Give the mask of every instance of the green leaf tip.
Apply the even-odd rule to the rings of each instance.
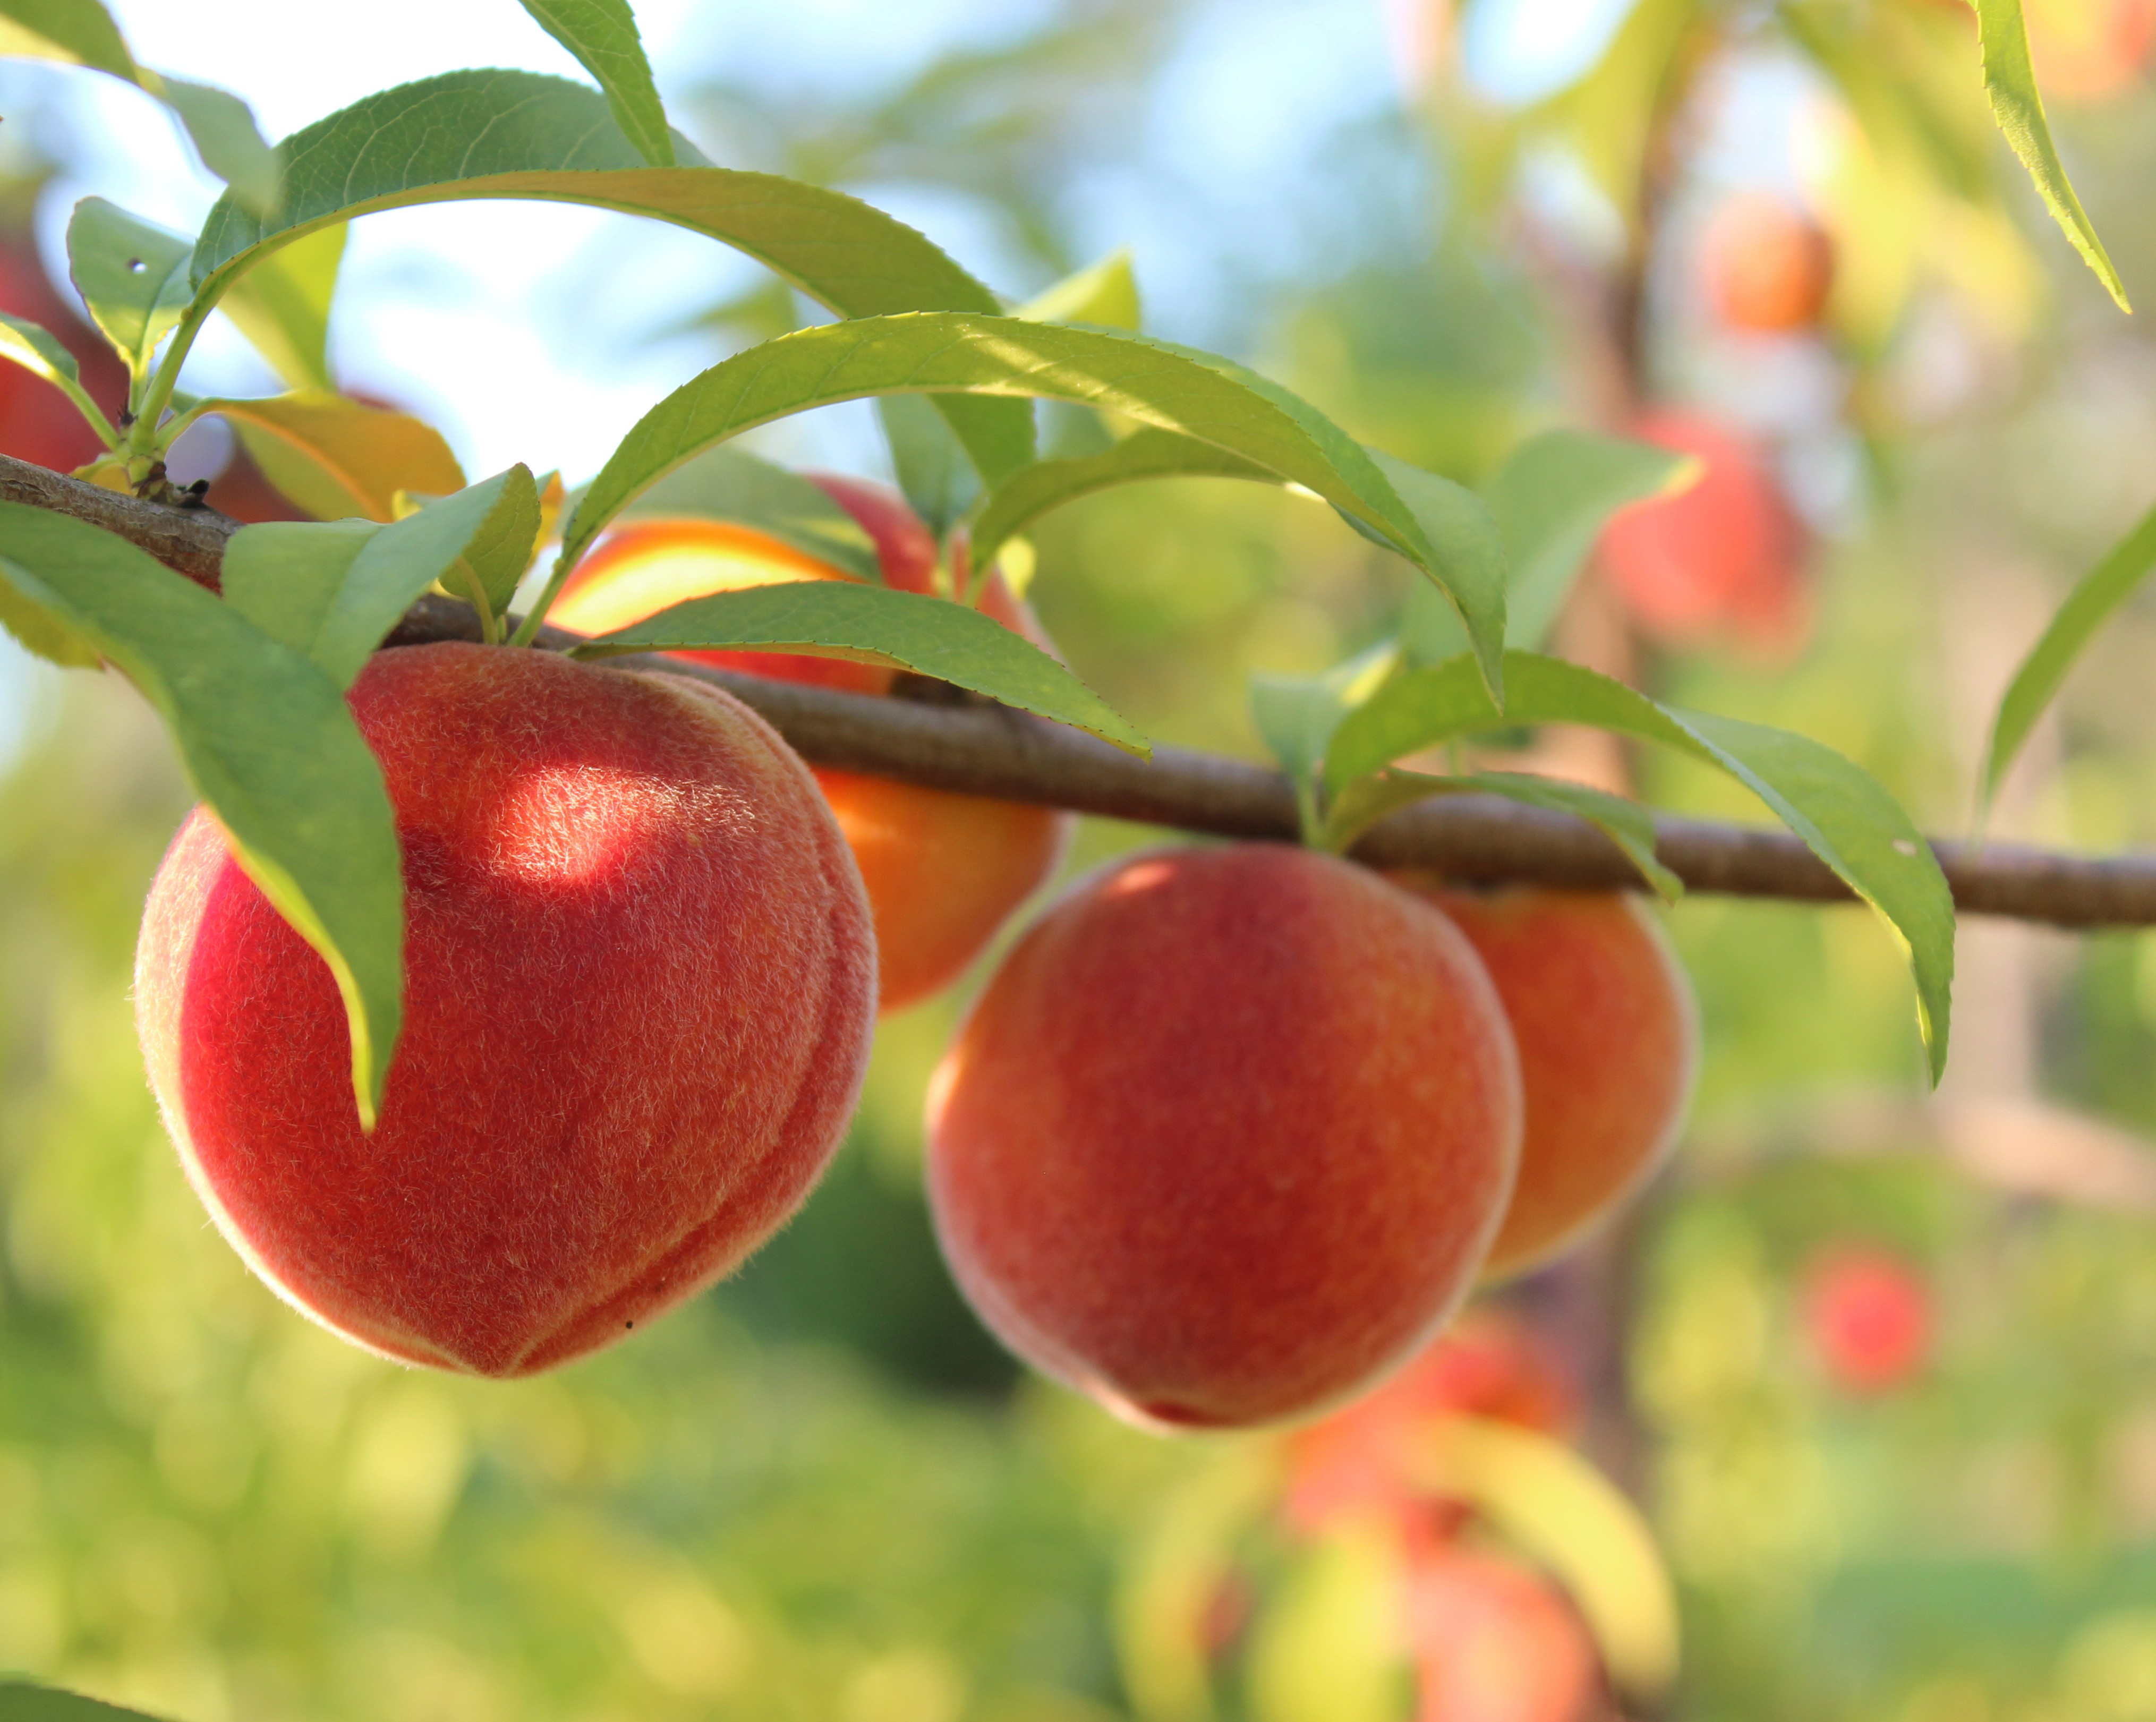
[[[649,163],[660,167],[674,166],[677,157],[664,109],[628,0],[521,0],[526,11],[591,73],[603,91],[614,121]]]
[[[70,275],[95,323],[128,366],[137,395],[149,374],[156,347],[180,321],[192,294],[187,281],[192,243],[100,198],[90,197],[78,202],[65,234]]]
[[[325,959],[336,979],[350,1025],[355,1101],[363,1127],[372,1128],[402,1025],[403,898],[399,850],[386,784],[335,682],[317,666],[228,604],[103,529],[34,506],[0,501],[0,581],[64,624],[123,672],[162,717],[190,781],[229,837],[235,858],[283,918]]]
[[[1988,747],[1979,794],[1979,821],[1987,816],[1997,791],[2030,732],[2063,684],[2078,657],[2103,625],[2156,566],[2156,506],[2152,509],[2076,585],[2017,670],[1997,709]]]
[[[2123,311],[2133,310],[2121,280],[2069,179],[2053,140],[2035,76],[2020,0],[1974,0],[1979,23],[1984,86],[1997,126],[2027,172],[2056,224]]]

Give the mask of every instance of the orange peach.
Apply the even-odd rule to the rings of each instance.
[[[1784,198],[1764,193],[1748,193],[1729,198],[1712,214],[1702,239],[1702,263],[1708,296],[1721,319],[1732,328],[1758,333],[1789,333],[1810,328],[1819,321],[1832,283],[1834,257],[1832,243],[1817,223]]]
[[[1630,427],[1632,435],[1701,459],[1705,470],[1691,487],[1675,495],[1642,501],[1617,511],[1604,531],[1599,547],[1602,572],[1644,631],[1671,645],[1694,645],[1727,639],[1768,652],[1786,652],[1800,643],[1806,630],[1808,599],[1803,573],[1806,534],[1773,473],[1746,439],[1712,419],[1687,412],[1661,412],[1645,414]]]
[[[2024,13],[2030,54],[2039,87],[2046,99],[2071,105],[2097,102],[2122,95],[2140,80],[2156,43],[2156,0],[2030,0]]]
[[[947,987],[976,959],[1007,917],[1052,875],[1066,850],[1075,820],[1051,809],[987,799],[822,769],[816,774],[858,859],[875,918],[880,957],[880,1008],[897,1010]],[[608,535],[577,571],[551,614],[561,626],[592,634],[625,625],[677,602],[749,586],[845,577],[838,569],[752,527],[708,521],[635,522]],[[886,583],[900,590],[932,593],[938,559],[937,541],[895,491],[857,478],[808,475],[861,523],[876,545]],[[680,657],[754,674],[875,695],[889,691],[895,677],[891,670],[835,660],[769,652],[711,651],[678,653]],[[1045,645],[1037,621],[991,569],[978,607],[1004,625]],[[963,597],[968,578],[961,549],[955,580]]]
[[[1520,1127],[1517,1062],[1494,990],[1466,939],[1440,913],[1348,862],[1282,845],[1145,852],[1097,871],[1065,895],[1016,944],[973,1007],[930,1087],[928,1186],[937,1233],[960,1286],[989,1325],[1019,1355],[1132,1420],[1154,1427],[1235,1427],[1310,1414],[1364,1388],[1425,1344],[1473,1283],[1512,1189]]]
[[[1449,888],[1432,876],[1404,872],[1390,876],[1452,918],[1481,957],[1502,1002],[1518,1048],[1526,1113],[1518,1185],[1485,1270],[1491,1277],[1521,1272],[1560,1252],[1643,1184],[1666,1159],[1677,1137],[1694,1083],[1698,1055],[1697,1013],[1688,980],[1653,914],[1634,893],[1569,892],[1516,887],[1486,892]]]
[[[1548,1581],[1521,1566],[1490,1555],[1450,1548],[1415,1564],[1409,1575],[1405,1628],[1417,1668],[1417,1722],[1583,1722],[1603,1714],[1600,1658],[1578,1613]]]
[[[351,1087],[348,1028],[332,974],[240,869],[217,821],[200,809],[182,825],[151,888],[136,959],[137,1020],[153,1087],[189,1178],[225,1236],[280,1296],[333,1331],[393,1359],[493,1376],[525,1375],[603,1346],[732,1269],[796,1208],[838,1144],[856,1100],[874,1022],[874,935],[854,862],[806,768],[771,729],[739,702],[683,677],[585,667],[542,651],[443,644],[377,654],[350,692],[355,718],[382,764],[398,824],[407,896],[405,1023],[376,1129],[362,1133]]]

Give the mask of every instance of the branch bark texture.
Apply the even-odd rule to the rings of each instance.
[[[1294,792],[1284,774],[1251,763],[1163,746],[1143,762],[1078,732],[995,706],[859,695],[721,671],[650,655],[608,660],[614,666],[662,668],[718,685],[759,712],[810,762],[954,791],[1040,804],[1197,833],[1249,840],[1293,840],[1298,830]],[[1583,820],[1487,796],[1440,797],[1397,813],[1372,829],[1354,852],[1369,865],[1426,866],[1465,881],[1637,888],[1640,876],[1614,844]],[[1932,840],[1960,911],[2086,929],[2156,926],[2156,854],[2092,858],[2017,846]],[[1692,891],[1810,902],[1849,902],[1850,891],[1794,836],[1763,829],[1658,815],[1658,856]],[[214,588],[224,544],[238,525],[213,511],[141,501],[0,455],[0,498],[59,510],[112,530],[200,583]],[[476,615],[463,603],[431,597],[413,607],[390,645],[480,639]],[[537,643],[557,650],[577,643],[577,636],[546,628]]]

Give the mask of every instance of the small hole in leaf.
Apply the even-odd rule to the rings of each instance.
[[[147,266],[144,260],[139,258],[135,258],[129,260],[126,266],[129,271],[134,273],[142,273]]]
[[[1912,857],[1917,854],[1917,846],[1912,840],[1907,838],[1893,840],[1892,846],[1899,853],[1904,856]]]

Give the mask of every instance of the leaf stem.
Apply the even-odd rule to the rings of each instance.
[[[95,400],[76,379],[69,378],[63,373],[56,373],[45,378],[60,388],[97,434],[108,450],[117,452],[123,444],[120,433]]]
[[[573,567],[565,550],[557,558],[546,583],[536,600],[506,643],[513,646],[528,646],[532,645],[553,602],[557,599]]]
[[[173,332],[144,392],[125,446],[131,456],[153,460],[162,454],[182,429],[192,422],[194,414],[184,414],[176,421],[170,434],[160,436],[158,421],[171,402],[182,367],[221,293],[199,293],[189,305]]]
[[[501,618],[495,614],[480,577],[468,560],[460,559],[458,567],[470,599],[479,616],[483,643],[490,645],[501,645],[503,630]]]

